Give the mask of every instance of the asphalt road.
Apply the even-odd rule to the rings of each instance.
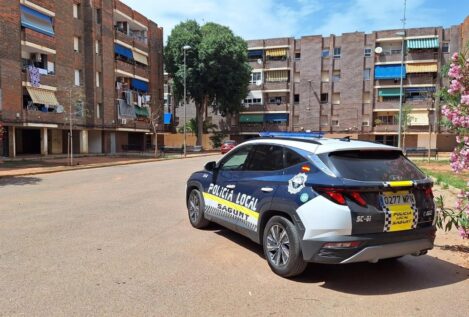
[[[469,316],[469,273],[466,269],[431,256],[407,257],[393,264],[355,264],[344,266],[310,265],[304,275],[292,280],[281,278],[272,273],[263,257],[261,247],[247,239],[217,226],[204,230],[193,229],[188,222],[184,199],[185,181],[190,173],[215,157],[198,158],[67,172],[30,177],[0,179],[0,316],[168,316],[199,315],[210,316],[283,315],[302,316],[329,315],[365,316],[369,315],[394,316]]]

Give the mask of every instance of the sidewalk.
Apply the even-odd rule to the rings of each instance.
[[[114,166],[135,164],[160,161],[165,160],[170,160],[185,159],[180,154],[169,154],[164,157],[156,158],[141,156],[86,156],[74,158],[73,162],[74,166],[70,166],[67,157],[53,158],[28,158],[3,161],[0,160],[0,178],[5,177],[25,176],[30,175],[53,173],[65,171],[87,169]],[[191,153],[186,156],[189,158],[218,155],[218,152],[205,152],[201,153]]]

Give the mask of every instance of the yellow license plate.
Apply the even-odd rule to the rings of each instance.
[[[409,230],[415,228],[417,223],[417,215],[414,195],[408,191],[399,191],[397,192],[384,192],[380,195],[381,203],[385,213],[384,231],[387,232]]]

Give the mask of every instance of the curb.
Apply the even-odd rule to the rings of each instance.
[[[43,174],[50,174],[55,173],[81,170],[101,168],[116,166],[131,165],[147,163],[163,161],[190,159],[219,155],[219,153],[208,153],[206,154],[199,155],[183,158],[185,157],[179,157],[164,159],[166,158],[157,158],[137,160],[115,162],[109,163],[99,163],[83,165],[79,165],[71,167],[67,166],[63,166],[51,167],[45,170],[29,171],[25,170],[25,171],[9,175],[1,175],[0,171],[0,179],[4,178],[8,178],[22,176],[29,176]]]

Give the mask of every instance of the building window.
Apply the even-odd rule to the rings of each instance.
[[[98,56],[100,53],[100,45],[98,40],[95,40],[95,51]]]
[[[280,105],[282,102],[282,97],[278,96],[274,97],[270,97],[269,99],[269,103],[274,104]]]
[[[73,4],[73,17],[77,19],[81,18],[80,17],[80,4]]]
[[[363,71],[363,79],[366,80],[370,80],[371,74],[371,69],[369,68],[365,68]]]
[[[340,93],[333,93],[332,98],[332,104],[340,104]]]
[[[101,114],[102,104],[98,103],[96,107],[96,118],[99,119],[101,118]]]
[[[300,95],[299,94],[295,94],[294,97],[294,103],[299,103],[300,101]]]
[[[74,42],[74,50],[75,52],[79,52],[80,50],[79,44],[80,40],[78,37],[75,37],[73,38]]]
[[[80,86],[81,78],[81,71],[79,70],[75,70],[74,73],[74,82],[75,86]]]
[[[98,8],[96,10],[96,22],[97,24],[101,24],[102,18],[102,10]]]
[[[391,146],[397,146],[398,142],[398,136],[396,135],[378,135],[375,137],[375,141],[378,143],[379,143]]]
[[[321,81],[324,82],[329,82],[329,72],[327,71],[322,71],[321,74]]]
[[[322,126],[328,126],[328,116],[326,115],[321,115],[320,120],[321,121],[320,124]]]
[[[339,70],[335,70],[333,71],[332,80],[335,82],[339,81],[341,77],[341,71]]]
[[[367,103],[365,104],[371,103],[371,93],[369,91],[365,91],[363,94],[363,103]]]
[[[262,99],[260,98],[248,98],[244,99],[243,103],[248,105],[251,104],[262,104]]]
[[[253,84],[258,84],[262,83],[262,73],[260,72],[253,72],[252,74],[251,72],[251,76],[250,83]]]
[[[328,93],[321,93],[320,99],[321,103],[327,103],[328,101]]]
[[[299,52],[295,52],[295,60],[300,60],[301,58],[301,53]]]
[[[362,126],[367,127],[369,126],[369,121],[362,121]]]
[[[335,49],[334,47],[334,53],[333,57],[337,59],[341,57],[341,49],[340,47],[336,47]]]
[[[372,51],[372,49],[370,48],[365,48],[364,51],[364,56],[367,57],[371,57]]]
[[[323,49],[321,55],[322,58],[326,58],[329,57],[330,52],[329,49]]]
[[[339,125],[339,120],[331,120],[331,125],[335,127],[338,127]]]
[[[442,47],[442,53],[449,53],[450,49],[450,44],[447,42],[443,42]]]
[[[96,87],[100,87],[100,78],[101,80],[100,72],[96,72]]]

